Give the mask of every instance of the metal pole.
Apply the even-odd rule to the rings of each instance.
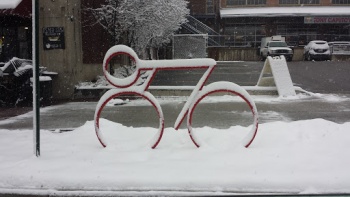
[[[33,124],[34,144],[34,153],[38,158],[40,155],[40,102],[39,97],[40,99],[39,80],[39,0],[32,0],[32,42],[33,47],[32,45],[33,78],[33,110],[34,114],[33,119]]]

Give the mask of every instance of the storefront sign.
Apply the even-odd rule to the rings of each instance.
[[[323,17],[304,17],[304,23],[307,24],[349,24],[350,22],[350,17],[325,17],[321,16]]]
[[[64,28],[62,27],[44,27],[43,30],[43,40],[44,50],[59,49],[65,49],[65,45]]]

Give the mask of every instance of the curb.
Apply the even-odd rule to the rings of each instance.
[[[156,97],[160,97],[165,96],[165,97],[174,96],[189,96],[193,90],[193,86],[171,86],[173,87],[167,86],[150,86],[149,90],[148,91]],[[102,95],[111,88],[103,87],[99,88],[76,88],[74,91],[73,98],[72,96],[72,101],[84,101],[99,100]],[[251,95],[278,95],[278,92],[276,87],[267,87],[247,86],[241,86]],[[213,96],[218,96],[225,95],[225,93],[217,93],[212,95]],[[133,95],[126,95],[122,97],[136,97]]]

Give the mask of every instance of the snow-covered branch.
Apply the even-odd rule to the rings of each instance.
[[[143,53],[146,48],[159,47],[171,41],[170,36],[180,28],[181,24],[186,22],[186,17],[189,13],[186,0],[110,0],[106,0],[106,3],[99,8],[94,9],[90,9],[97,22],[111,34],[115,39],[116,43],[126,44],[132,47],[142,57]]]

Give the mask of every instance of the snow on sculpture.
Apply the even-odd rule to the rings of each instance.
[[[200,148],[200,144],[192,129],[192,118],[194,110],[198,103],[206,96],[218,92],[228,92],[239,96],[247,103],[251,110],[253,115],[253,125],[243,142],[243,146],[248,147],[252,143],[256,135],[258,128],[258,114],[256,106],[253,100],[250,96],[247,91],[238,85],[231,82],[215,82],[205,86],[204,85],[216,65],[216,61],[211,58],[171,60],[140,60],[135,52],[131,48],[124,45],[116,45],[108,50],[103,61],[103,72],[108,82],[117,88],[108,91],[103,95],[97,104],[94,117],[95,131],[99,141],[103,147],[107,147],[107,141],[103,137],[100,127],[99,121],[102,110],[110,100],[124,94],[131,94],[140,96],[149,101],[157,111],[159,118],[159,129],[152,142],[152,148],[155,148],[159,143],[162,137],[164,129],[164,116],[160,105],[153,95],[147,91],[157,71],[165,69],[169,70],[190,69],[207,69],[195,87],[182,109],[175,122],[174,127],[177,131],[187,114],[187,126],[190,137],[193,143]],[[119,55],[127,55],[136,63],[136,71],[127,78],[119,79],[111,75],[108,71],[108,66],[113,57],[118,56]],[[140,74],[145,71],[149,71],[150,75],[143,84],[136,86],[135,84],[140,76]]]

